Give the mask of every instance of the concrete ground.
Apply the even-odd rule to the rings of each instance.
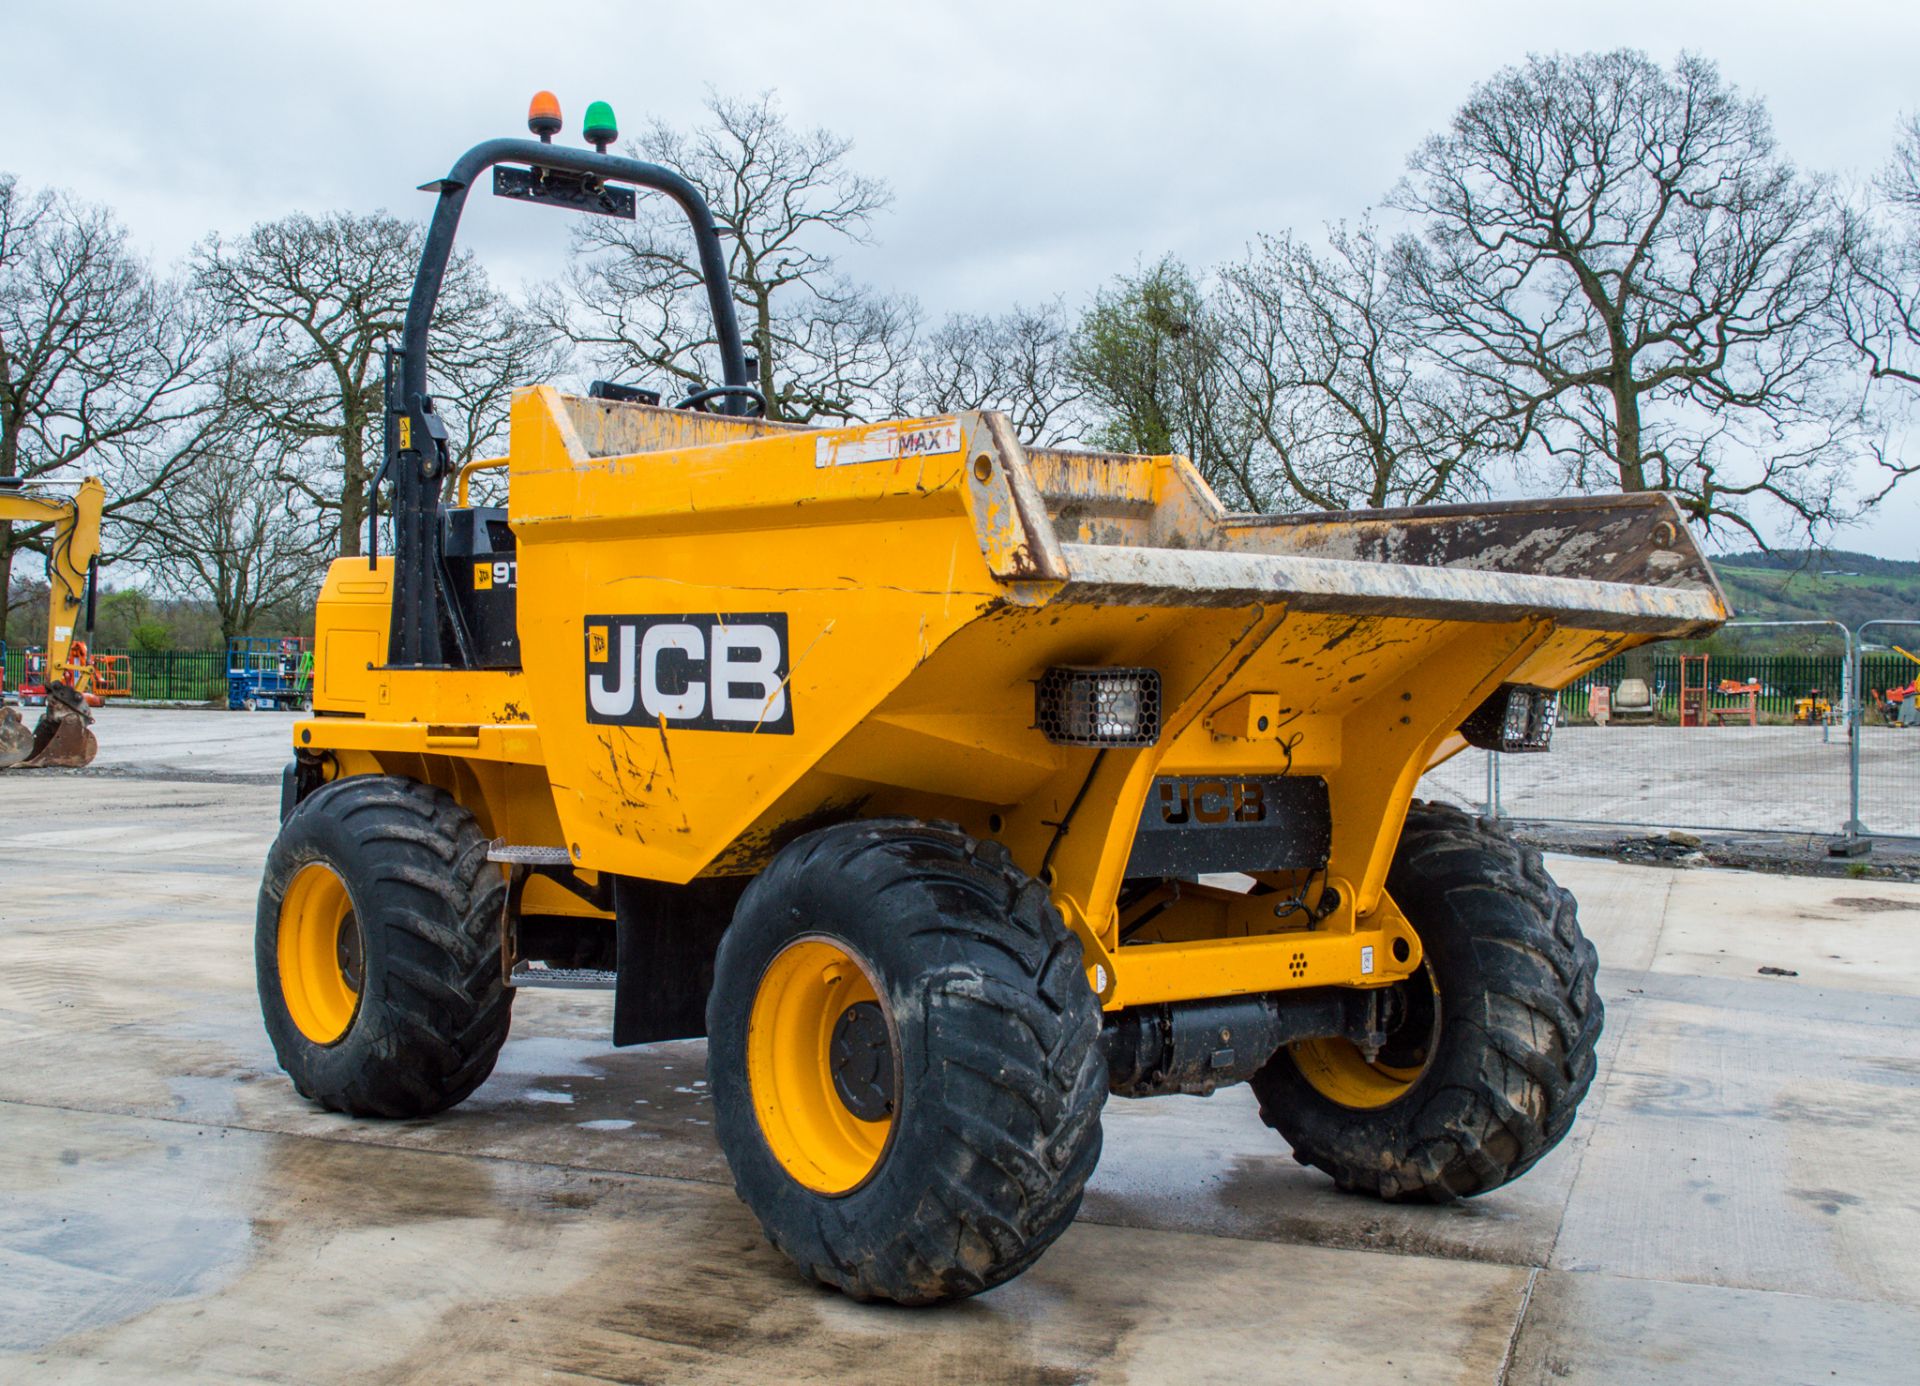
[[[1556,730],[1551,754],[1499,757],[1499,798],[1503,816],[1518,819],[1551,818],[1705,829],[1742,829],[1828,835],[1838,834],[1850,815],[1849,747],[1845,727],[1737,726],[1699,728],[1571,725]],[[1870,725],[1862,728],[1860,820],[1873,832],[1920,836],[1920,729]],[[1479,805],[1487,798],[1487,754],[1467,750],[1429,776],[1429,792],[1463,805]]]
[[[256,873],[272,832],[288,716],[110,710],[97,771],[0,777],[0,1379],[103,1380],[1169,1381],[1806,1382],[1910,1380],[1920,1311],[1920,887],[1554,861],[1600,949],[1609,1018],[1596,1086],[1570,1138],[1516,1185],[1452,1208],[1402,1208],[1339,1195],[1259,1123],[1247,1091],[1109,1105],[1106,1154],[1079,1221],[1029,1275],[973,1301],[920,1312],[859,1305],[800,1281],[734,1198],[710,1127],[700,1042],[612,1051],[604,995],[526,993],[496,1075],[461,1109],[429,1122],[353,1123],[299,1101],[275,1068],[253,1001],[251,938]]]

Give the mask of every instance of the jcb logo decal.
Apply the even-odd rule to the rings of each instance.
[[[788,624],[784,613],[657,616],[589,616],[585,624],[585,672],[588,722],[599,724],[652,726],[664,723],[673,728],[791,734],[794,726],[788,690]]]
[[[1265,798],[1263,786],[1257,780],[1231,781],[1215,779],[1161,780],[1157,786],[1161,820],[1168,825],[1243,823],[1259,823],[1265,819]]]
[[[474,567],[473,590],[477,592],[491,590],[496,587],[510,587],[515,585],[517,560],[500,560],[489,562],[475,562]]]

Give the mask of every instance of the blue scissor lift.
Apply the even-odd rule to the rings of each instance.
[[[299,710],[310,706],[312,687],[312,655],[310,639],[303,637],[238,636],[229,638],[227,653],[228,709],[252,711],[267,708]]]

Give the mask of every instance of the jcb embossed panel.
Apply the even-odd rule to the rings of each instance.
[[[1327,782],[1318,776],[1227,776],[1163,776],[1155,781],[1144,806],[1128,867],[1129,876],[1178,876],[1204,873],[1315,868],[1326,865],[1331,841],[1331,823]]]

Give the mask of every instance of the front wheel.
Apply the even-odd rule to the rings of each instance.
[[[1578,927],[1574,899],[1545,872],[1539,853],[1460,811],[1440,804],[1414,803],[1388,878],[1388,891],[1421,939],[1427,966],[1394,989],[1385,1046],[1370,1057],[1345,1038],[1305,1041],[1283,1048],[1252,1080],[1263,1119],[1291,1144],[1298,1159],[1331,1175],[1341,1188],[1394,1200],[1442,1202],[1495,1189],[1524,1173],[1564,1137],[1593,1079],[1604,1010],[1596,989],[1597,955]]]
[[[353,776],[318,789],[291,813],[268,855],[256,919],[256,974],[263,1015],[276,1055],[302,1096],[353,1116],[416,1117],[437,1113],[463,1100],[489,1075],[508,1032],[512,995],[502,980],[500,922],[505,887],[500,870],[487,862],[488,842],[469,813],[440,789],[392,776]]]
[[[719,948],[708,1008],[709,1070],[718,1134],[740,1193],[774,1244],[812,1278],[860,1298],[921,1304],[978,1293],[1021,1273],[1070,1225],[1101,1148],[1099,1119],[1107,1089],[1098,1003],[1086,980],[1080,947],[1041,886],[1016,868],[998,843],[976,843],[954,829],[900,819],[851,823],[809,834],[785,848],[745,893]]]

